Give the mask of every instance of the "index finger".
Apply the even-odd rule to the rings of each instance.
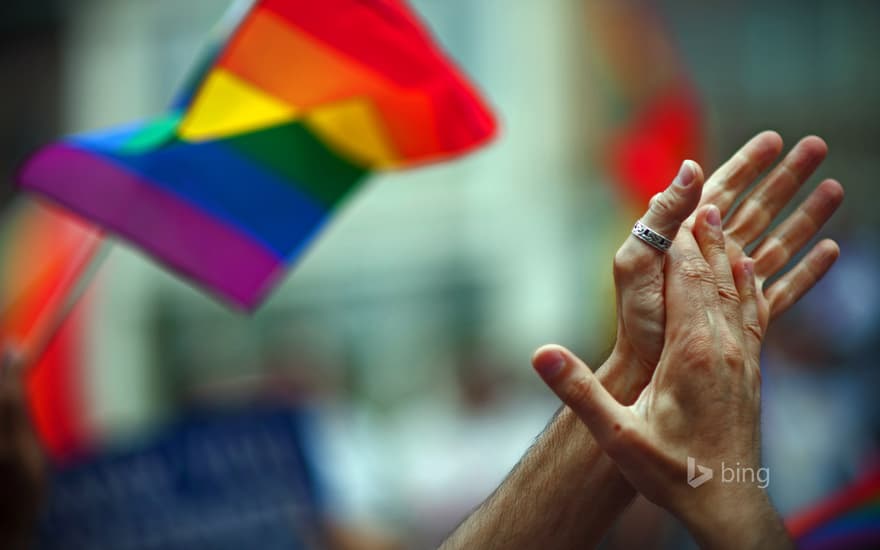
[[[770,167],[782,151],[783,143],[781,136],[773,131],[763,131],[751,139],[726,162],[713,173],[706,183],[700,205],[713,204],[718,207],[723,219],[730,210],[738,198],[760,174]]]
[[[685,159],[678,174],[665,190],[652,198],[648,210],[639,221],[653,231],[673,241],[682,223],[695,209],[700,199],[703,183],[703,171],[696,162]],[[627,276],[627,280],[642,278],[646,280],[655,280],[661,266],[664,254],[631,233],[619,249],[615,258],[615,269],[618,274]]]
[[[725,321],[718,318],[720,308],[714,273],[705,258],[694,236],[689,229],[680,232],[675,242],[669,251],[665,269],[665,281],[666,333],[667,339],[677,331],[687,332],[704,323],[713,326]]]
[[[719,297],[720,305],[729,326],[735,330],[742,326],[742,316],[740,299],[725,244],[725,239],[721,224],[720,212],[714,204],[698,209],[693,230],[694,235],[704,258],[712,270],[717,288],[716,291]]]

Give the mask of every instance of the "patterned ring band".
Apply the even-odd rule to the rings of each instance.
[[[672,244],[671,240],[659,233],[649,228],[640,221],[636,221],[632,230],[632,234],[644,242],[661,252],[665,253]]]

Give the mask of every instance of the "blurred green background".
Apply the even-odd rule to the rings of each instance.
[[[414,547],[437,542],[499,483],[551,417],[557,401],[529,369],[531,350],[546,342],[564,343],[598,366],[613,342],[614,321],[611,258],[638,212],[602,164],[604,145],[626,109],[604,41],[596,39],[597,15],[610,0],[417,0],[413,3],[448,50],[496,106],[503,125],[500,139],[488,149],[456,163],[374,178],[345,207],[270,300],[252,318],[231,312],[122,244],[115,247],[97,277],[89,309],[82,363],[83,412],[96,443],[121,446],[157,429],[189,407],[207,402],[228,405],[273,396],[307,404],[317,412],[315,444],[333,513],[341,523],[365,525]],[[701,103],[707,173],[761,129],[779,130],[789,147],[807,133],[825,138],[831,153],[807,188],[830,176],[842,181],[848,197],[825,233],[841,242],[842,261],[813,294],[771,329],[764,360],[764,460],[771,470],[770,492],[783,514],[795,513],[850,481],[876,452],[879,418],[874,394],[878,345],[877,226],[880,126],[880,78],[875,57],[880,49],[880,3],[871,1],[703,2],[686,0],[631,3],[658,18]],[[14,167],[36,146],[64,134],[109,126],[160,112],[173,95],[210,30],[231,3],[223,0],[6,0],[0,8],[0,164],[3,199],[10,200]],[[675,546],[682,535],[663,513],[642,502],[623,521],[638,521],[639,529],[622,528],[606,541],[607,547]],[[611,28],[614,40],[637,44],[646,38],[637,26]]]

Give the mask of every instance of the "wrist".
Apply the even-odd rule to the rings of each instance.
[[[758,487],[715,484],[714,488],[707,485],[694,490],[707,489],[706,495],[691,502],[689,507],[679,510],[676,514],[702,548],[736,548],[740,549],[761,548],[785,548],[790,546],[790,541],[781,519],[764,490]]]

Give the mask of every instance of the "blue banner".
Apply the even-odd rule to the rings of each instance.
[[[319,540],[317,492],[305,448],[305,414],[291,409],[252,409],[245,411],[191,415],[133,449],[81,459],[57,469],[53,475],[49,502],[39,532],[38,548],[48,550],[86,550],[197,549],[235,550],[258,548],[262,550],[314,548]]]

